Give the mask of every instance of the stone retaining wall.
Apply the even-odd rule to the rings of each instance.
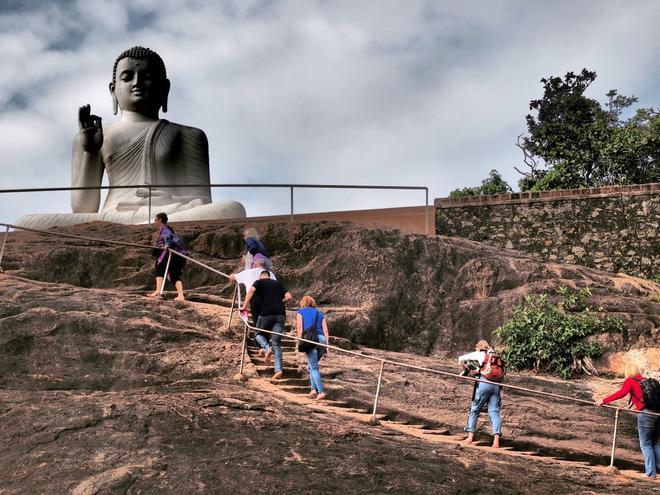
[[[436,234],[467,238],[499,247],[523,251],[542,256],[545,260],[571,263],[648,278],[660,276],[660,236],[658,232],[660,221],[660,183],[650,184],[507,194],[499,195],[436,199]]]

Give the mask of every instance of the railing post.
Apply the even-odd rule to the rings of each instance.
[[[294,186],[290,186],[290,222],[293,223],[294,219]]]
[[[151,219],[152,199],[152,189],[151,185],[149,185],[148,190],[148,220],[147,224],[150,225],[151,223]]]
[[[0,249],[0,268],[4,252],[9,230],[9,226],[6,226],[5,234],[4,235],[1,248]]]
[[[172,256],[172,252],[168,248],[168,259],[166,265],[165,271],[163,277],[163,282],[160,289],[160,295],[162,295],[167,279],[170,263]]]
[[[246,381],[247,377],[243,374],[244,360],[246,352],[246,346],[248,331],[248,326],[247,322],[243,322],[245,323],[244,328],[244,332],[241,353],[240,365],[239,372],[233,377],[237,380],[242,381]]]
[[[379,374],[376,393],[374,401],[372,416],[369,422],[373,425],[377,425],[381,423],[379,421],[376,417],[376,414],[379,397],[379,394],[381,386],[383,372],[385,360],[381,360],[381,364]]]
[[[615,423],[614,428],[612,445],[611,454],[611,458],[610,467],[614,467],[614,462],[616,445],[617,435],[619,416],[620,411],[618,408],[615,413]]]
[[[429,207],[428,192],[428,188],[426,188],[425,191],[425,231],[428,236],[429,232],[429,225],[428,221],[429,213]]]
[[[230,329],[233,317],[234,307],[237,296],[237,293],[239,289],[239,285],[237,284],[236,283],[235,289],[232,300],[228,322],[227,331]]]

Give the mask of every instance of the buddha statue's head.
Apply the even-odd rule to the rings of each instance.
[[[160,109],[167,113],[167,105],[170,83],[166,76],[166,70],[162,58],[155,52],[147,48],[136,46],[124,51],[119,55],[114,63],[112,81],[109,86],[110,91],[113,101],[113,112],[116,116],[118,108],[156,118]]]

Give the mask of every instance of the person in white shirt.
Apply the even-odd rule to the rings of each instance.
[[[248,294],[253,285],[260,277],[260,275],[265,269],[263,260],[257,260],[254,268],[243,270],[229,276],[230,281],[244,286],[246,295]],[[264,363],[269,364],[272,353],[272,349],[269,343],[271,335],[259,332],[255,332],[255,339],[261,348],[258,354],[264,357]],[[250,312],[255,326],[261,312],[261,302],[259,297],[253,296],[250,300]],[[238,307],[240,308],[242,304],[240,290],[239,288],[238,295]],[[269,270],[270,279],[276,280],[275,274]],[[241,317],[247,321],[247,312],[241,312]]]
[[[464,431],[468,433],[467,438],[461,444],[468,445],[473,443],[479,414],[484,404],[487,404],[489,416],[493,432],[493,441],[492,448],[500,448],[501,429],[500,408],[500,388],[496,383],[476,382],[473,397],[472,403],[468,417],[467,425]],[[461,356],[457,359],[464,369],[463,376],[476,370],[476,376],[481,377],[480,371],[485,361],[489,358],[489,353],[493,351],[487,341],[481,340],[475,345],[475,351]]]

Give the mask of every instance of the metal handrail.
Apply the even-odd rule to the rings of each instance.
[[[196,184],[149,184],[94,186],[49,187],[41,188],[30,188],[0,189],[0,194],[44,192],[78,191],[91,190],[130,189],[144,188],[149,190],[148,203],[148,213],[147,224],[151,223],[152,197],[152,189],[157,188],[205,187],[216,188],[290,188],[290,221],[294,222],[294,189],[350,189],[373,190],[419,190],[425,192],[425,233],[429,234],[428,216],[429,202],[429,191],[427,186],[403,186],[379,185],[333,184],[304,184],[282,183],[267,184],[263,183],[243,184],[239,183],[207,184]]]
[[[35,188],[0,189],[0,193],[50,192],[55,191],[94,190],[123,189],[146,188],[203,187],[236,188],[314,188],[337,189],[369,189],[392,190],[428,190],[427,186],[408,186],[374,185],[336,184],[309,184],[275,183],[270,184],[262,183],[254,183],[250,184],[238,183],[206,184],[193,184],[146,184],[124,185],[90,186],[53,187]]]
[[[241,319],[245,326],[242,347],[239,376],[243,377],[243,359],[246,347],[248,330],[271,334],[299,342],[307,342],[329,349],[380,363],[380,369],[377,388],[375,396],[372,417],[372,423],[377,424],[376,415],[382,377],[385,364],[421,371],[475,383],[495,383],[484,379],[470,377],[431,368],[423,367],[392,360],[374,357],[328,344],[323,344],[292,335],[261,329],[251,325],[241,317]],[[41,233],[47,235],[75,238],[94,242],[124,245],[141,248],[152,249],[152,246],[148,246],[74,235],[19,227],[10,224],[0,223],[0,226],[6,227],[2,250],[10,228]],[[567,401],[587,405],[594,406],[594,402],[583,399],[502,383],[496,383],[499,387]],[[644,414],[656,416],[660,416],[660,413],[646,410],[641,411],[604,404],[601,407],[616,411],[612,444],[610,466],[614,466],[614,458],[620,410],[632,414]],[[229,275],[168,247],[171,258],[172,253],[215,273],[229,279]],[[233,315],[233,300],[231,312]],[[168,277],[166,271],[164,278]],[[237,285],[235,290],[239,290]]]

